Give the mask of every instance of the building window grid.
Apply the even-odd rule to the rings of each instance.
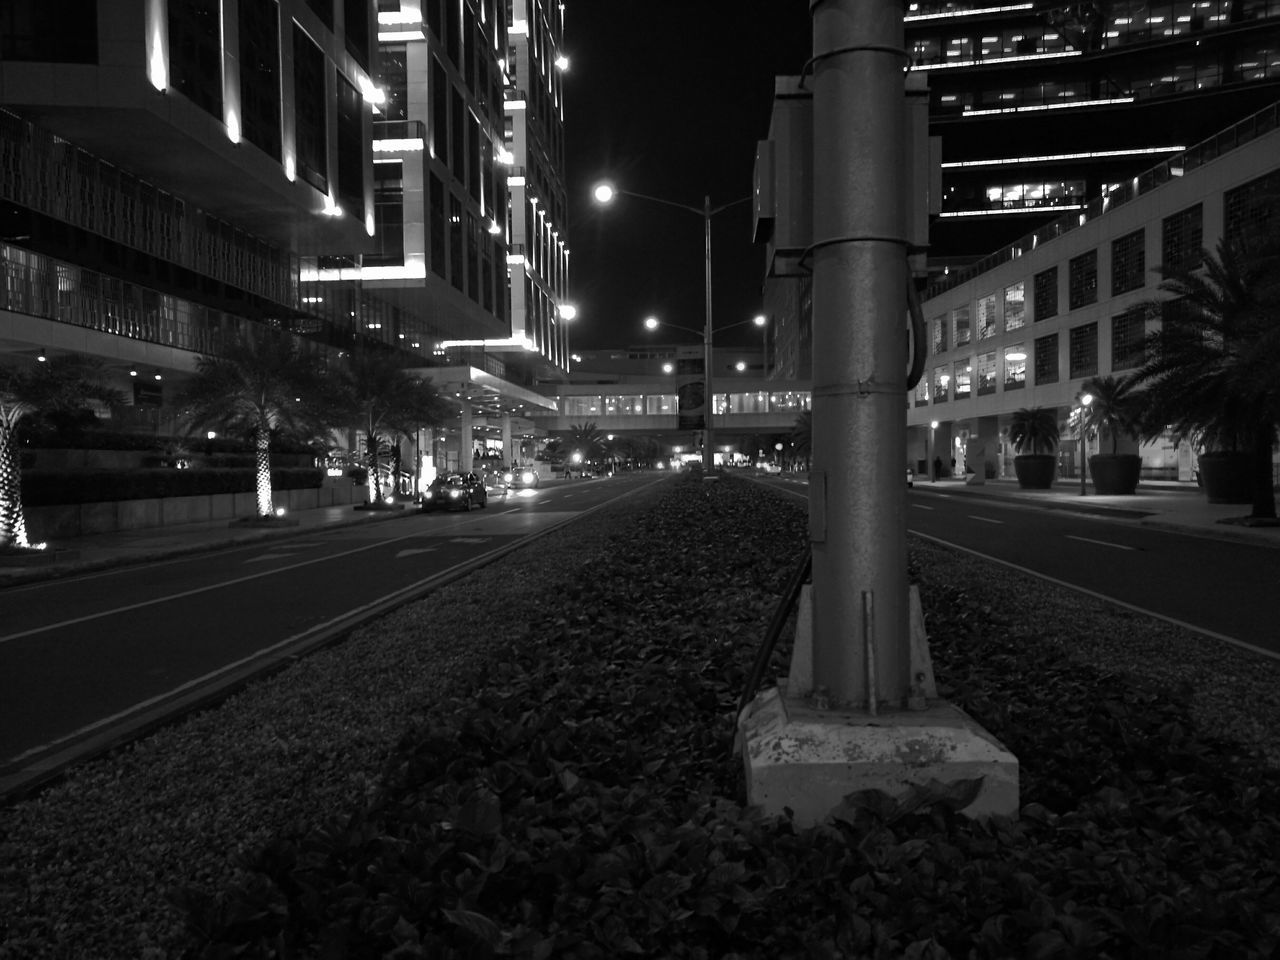
[[[994,394],[997,388],[997,354],[993,352],[977,355],[977,392],[978,396]]]
[[[1068,278],[1069,294],[1069,309],[1074,310],[1095,302],[1097,298],[1097,251],[1096,248],[1069,260]]]
[[[998,331],[999,326],[996,311],[996,294],[990,294],[977,300],[976,308],[977,335],[979,340],[984,340],[993,337]]]
[[[954,399],[959,400],[968,399],[971,395],[971,376],[972,368],[969,359],[954,361],[953,368],[953,379]]]
[[[1026,354],[1025,343],[1016,343],[1006,347],[1004,355],[1004,391],[1025,388],[1026,374]]]
[[[1034,290],[1034,320],[1038,322],[1056,316],[1058,312],[1058,267],[1054,266],[1035,275],[1033,280]]]
[[[1141,366],[1145,359],[1146,320],[1149,312],[1147,306],[1137,306],[1112,318],[1111,341],[1111,371],[1130,370]]]
[[[947,402],[949,397],[948,385],[950,378],[950,364],[944,364],[934,368],[933,384],[932,388],[933,394],[933,403],[938,404]]]
[[[1036,386],[1058,383],[1059,378],[1058,347],[1058,335],[1057,333],[1038,338],[1034,341],[1034,377]]]
[[[940,316],[931,321],[932,334],[931,347],[931,352],[936,355],[943,353],[948,349],[947,326],[947,320],[945,316]]]
[[[1116,296],[1143,287],[1145,282],[1145,229],[1140,229],[1114,240],[1111,246],[1111,295]]]
[[[971,338],[970,314],[969,305],[965,304],[952,309],[953,345],[957,347],[969,343]]]
[[[923,406],[928,404],[930,399],[929,378],[922,376],[915,389],[914,394],[914,406]]]
[[[1022,328],[1025,323],[1025,284],[1022,280],[1005,288],[1004,293],[1004,325],[1006,332]]]
[[[1069,378],[1076,379],[1092,376],[1098,374],[1098,324],[1094,322],[1070,329],[1069,344]]]
[[[1162,269],[1168,271],[1192,270],[1200,264],[1203,239],[1202,204],[1197,204],[1164,218],[1162,222]]]

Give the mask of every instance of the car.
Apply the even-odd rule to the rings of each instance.
[[[502,473],[502,480],[508,489],[533,489],[538,487],[540,483],[540,476],[537,470],[530,467],[512,467]]]
[[[908,466],[906,471],[907,479],[907,487],[913,487],[914,483],[914,470]]]
[[[437,476],[424,492],[421,504],[421,511],[447,510],[468,511],[474,506],[484,508],[487,504],[487,493],[483,481],[474,473],[461,474],[457,473],[448,473]]]

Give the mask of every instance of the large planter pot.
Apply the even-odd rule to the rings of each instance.
[[[1252,502],[1253,485],[1252,481],[1253,459],[1249,453],[1202,453],[1199,458],[1200,477],[1209,503],[1244,504]]]
[[[1102,495],[1133,495],[1139,482],[1142,460],[1138,454],[1097,454],[1089,457],[1089,464],[1095,493]]]
[[[1057,468],[1057,458],[1051,454],[1027,454],[1014,457],[1015,474],[1022,489],[1047,489],[1051,487],[1055,479]]]

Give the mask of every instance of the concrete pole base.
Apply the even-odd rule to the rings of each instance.
[[[792,809],[797,825],[808,826],[824,821],[847,794],[869,788],[900,796],[910,787],[936,781],[947,783],[983,777],[982,790],[962,813],[978,820],[991,815],[1016,816],[1019,809],[1019,770],[1017,758],[960,708],[938,698],[918,588],[913,584],[909,588],[909,660],[913,686],[907,710],[880,706],[877,715],[850,707],[818,708],[814,687],[811,587],[802,587],[789,675],[776,688],[761,692],[739,717],[736,742],[743,755],[749,802],[774,815]]]
[[[897,797],[913,786],[936,781],[947,783],[982,778],[981,791],[961,813],[976,820],[995,815],[1016,817],[1019,809],[1019,770],[1017,758],[958,707],[944,701],[933,701],[923,710],[882,710],[876,717],[858,710],[818,710],[797,699],[785,698],[776,688],[763,691],[742,712],[739,723],[749,803],[774,816],[791,809],[795,824],[801,828],[823,823],[848,794],[872,788]]]

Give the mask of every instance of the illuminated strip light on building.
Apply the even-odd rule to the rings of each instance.
[[[527,102],[524,100],[509,100],[504,103],[504,109],[508,111],[518,111],[527,109]]]
[[[509,176],[507,180],[508,187],[524,187],[526,184],[526,179],[523,175]]]
[[[1133,103],[1136,97],[1130,96],[1124,97],[1066,102],[1048,104],[974,110],[966,108],[963,113],[964,117],[1054,110],[1094,106],[1115,105]]]
[[[403,266],[383,266],[353,267],[321,270],[313,268],[302,269],[299,274],[299,282],[332,282],[364,280],[415,279],[426,279],[426,269],[424,264],[407,264]]]
[[[938,20],[987,15],[989,14],[1030,10],[1034,9],[1034,3],[1024,3],[972,9],[948,11],[926,14],[908,14],[903,18],[904,22],[925,22]]]
[[[386,43],[394,43],[418,40],[426,40],[425,35],[422,29],[411,30],[378,32],[378,38],[379,42]]]
[[[398,152],[418,152],[425,149],[424,138],[395,138],[389,139],[372,140],[372,151],[385,153]]]
[[[1082,55],[1082,51],[1076,50],[1017,55],[1006,57],[999,57],[914,65],[909,68],[913,71],[930,71],[954,68],[999,65],[1027,61],[1068,58]]]
[[[408,10],[400,10],[392,12],[379,11],[378,16],[378,24],[391,26],[391,25],[423,23],[420,11]]]
[[[943,162],[940,168],[949,169],[971,167],[1000,166],[1071,160],[1108,158],[1180,152],[1186,149],[1182,144],[1170,146],[1087,152],[1021,157],[1002,159],[989,159]]]
[[[498,339],[451,340],[443,341],[439,344],[440,349],[447,350],[455,348],[476,347],[494,348],[505,347],[513,347],[533,351],[537,349],[533,341],[526,336],[521,335],[508,338]]]
[[[508,34],[512,36],[529,36],[529,28],[527,20],[519,19],[513,19],[512,23],[508,30]]]
[[[1073,204],[1071,205],[1056,205],[1049,207],[1021,207],[1017,208],[943,212],[939,216],[943,218],[977,217],[982,216],[999,216],[1015,214],[1025,214],[1054,215],[1060,212],[1086,209],[1084,204]]]

